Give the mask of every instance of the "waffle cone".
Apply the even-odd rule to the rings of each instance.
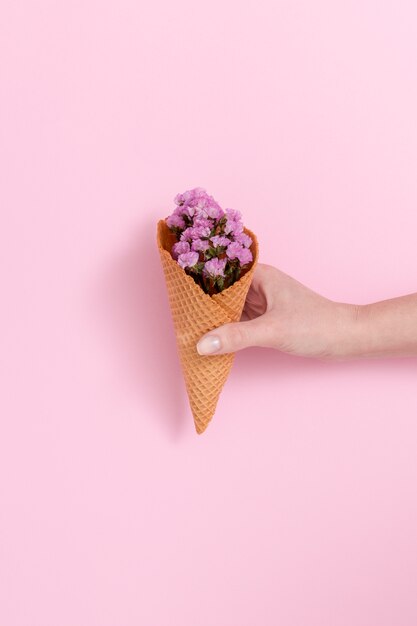
[[[176,240],[163,219],[157,225],[157,244],[165,277],[170,307],[176,335],[177,346],[196,431],[199,435],[206,429],[214,414],[220,393],[227,379],[234,360],[234,354],[203,356],[199,355],[195,345],[202,335],[221,325],[231,322],[239,321],[258,258],[258,245],[256,237],[249,229],[244,230],[253,240],[251,248],[253,261],[249,269],[231,286],[219,293],[211,296],[205,293],[202,289],[178,264],[171,256],[172,245]]]

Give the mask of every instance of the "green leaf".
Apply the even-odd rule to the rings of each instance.
[[[217,285],[219,289],[219,291],[222,291],[224,287],[224,278],[220,276],[219,276],[216,281]]]

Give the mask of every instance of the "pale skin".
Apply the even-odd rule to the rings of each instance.
[[[398,357],[417,357],[417,293],[406,295],[369,304],[358,305],[334,301],[320,295],[273,266],[258,263],[247,297],[241,321],[224,325],[203,336],[197,344],[197,351],[201,354],[220,354],[234,352],[253,346],[271,348],[293,355],[328,360],[345,360],[359,358]]]

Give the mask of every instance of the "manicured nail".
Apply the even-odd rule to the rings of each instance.
[[[218,351],[221,347],[221,342],[219,337],[215,335],[207,335],[200,340],[197,344],[197,350],[200,355],[207,355],[212,354]]]

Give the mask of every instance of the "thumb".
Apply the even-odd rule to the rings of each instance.
[[[234,352],[252,346],[259,346],[265,344],[265,323],[261,320],[262,316],[253,320],[241,322],[229,323],[219,327],[204,335],[197,343],[197,351],[200,355],[221,354]]]

